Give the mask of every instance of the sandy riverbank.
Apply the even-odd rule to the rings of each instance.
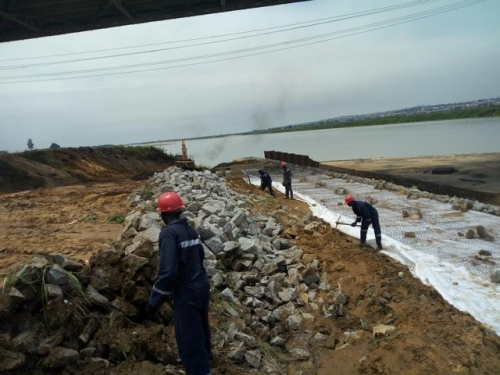
[[[434,156],[403,158],[386,158],[333,161],[325,161],[320,164],[324,168],[343,173],[347,173],[370,178],[382,179],[407,186],[413,185],[425,190],[439,194],[456,195],[471,199],[476,199],[488,203],[500,204],[500,153],[486,153],[482,154],[460,154],[440,156]],[[453,173],[437,174],[432,173],[438,168],[453,168]]]

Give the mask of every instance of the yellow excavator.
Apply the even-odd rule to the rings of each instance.
[[[177,167],[189,170],[194,170],[195,166],[194,160],[190,159],[188,156],[187,148],[184,140],[182,140],[181,153],[182,154],[179,154],[175,155],[175,164]]]

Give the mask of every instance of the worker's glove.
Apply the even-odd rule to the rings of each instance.
[[[356,227],[357,225],[357,221],[353,222],[351,225],[352,227]]]

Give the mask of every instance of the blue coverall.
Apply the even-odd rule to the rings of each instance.
[[[200,238],[194,229],[189,226],[187,220],[184,218],[173,221],[161,231],[159,238],[160,261],[157,279],[152,290],[149,303],[152,307],[157,308],[169,297],[173,295],[175,334],[180,357],[188,375],[209,375],[211,351],[209,323],[208,319],[209,301],[209,282],[203,265],[204,253]]]
[[[259,170],[259,172],[261,180],[261,190],[265,190],[266,186],[267,187],[271,196],[274,196],[274,194],[272,186],[272,180],[268,172],[264,170]]]
[[[372,225],[375,233],[376,241],[378,247],[382,247],[381,240],[381,230],[379,221],[378,212],[373,206],[366,202],[353,200],[351,207],[353,211],[357,217],[355,222],[361,222],[361,226],[360,241],[363,245],[366,241],[367,232],[370,225]]]
[[[284,167],[283,168],[283,184],[285,188],[285,193],[287,200],[288,198],[293,199],[292,180],[292,173],[291,169],[287,166],[286,166]]]

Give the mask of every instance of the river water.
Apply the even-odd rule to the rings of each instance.
[[[403,157],[494,152],[500,152],[500,118],[451,120],[345,128],[260,135],[234,136],[186,141],[189,155],[199,164],[209,167],[243,157],[257,157],[264,158],[264,151],[278,151],[306,155],[317,161],[343,160],[385,157]],[[180,142],[158,143],[169,152],[176,154],[182,152]]]

